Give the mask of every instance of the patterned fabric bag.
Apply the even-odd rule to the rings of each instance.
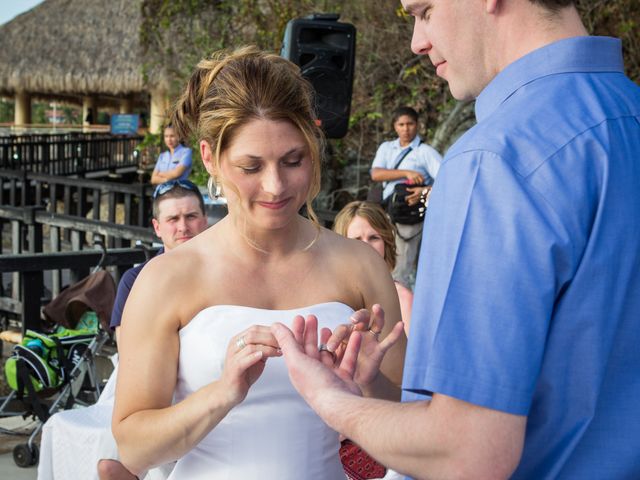
[[[358,446],[350,440],[346,438],[341,444],[339,452],[343,468],[349,480],[363,480],[383,478],[386,474],[386,468],[374,459]]]

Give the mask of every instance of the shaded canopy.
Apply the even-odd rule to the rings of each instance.
[[[153,79],[146,83],[142,73],[144,54],[140,41],[139,31],[142,20],[142,0],[46,0],[39,5],[0,27],[0,94],[10,95],[18,91],[26,91],[33,95],[56,96],[96,95],[117,96],[141,94],[156,86],[161,86],[159,80]]]

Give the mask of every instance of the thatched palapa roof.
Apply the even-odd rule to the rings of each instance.
[[[45,0],[43,3],[0,27],[0,94],[9,95],[19,91],[25,91],[35,95],[133,95],[149,91],[159,80],[151,80],[151,85],[145,84],[142,73],[142,66],[144,61],[139,32],[142,19],[141,0]]]

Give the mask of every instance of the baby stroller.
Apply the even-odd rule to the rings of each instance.
[[[58,411],[72,408],[76,405],[86,406],[96,402],[100,394],[100,386],[96,371],[95,356],[109,338],[108,323],[116,292],[114,280],[108,272],[101,270],[100,264],[89,276],[62,291],[55,299],[44,307],[43,312],[50,326],[41,332],[27,330],[20,344],[15,346],[5,365],[5,374],[11,391],[0,406],[0,417],[16,416],[33,417],[38,420],[38,425],[31,433],[26,444],[18,444],[13,451],[14,462],[21,468],[37,464],[39,453],[35,440],[48,418]]]

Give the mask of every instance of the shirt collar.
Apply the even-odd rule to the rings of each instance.
[[[623,72],[623,63],[620,39],[608,37],[581,36],[561,40],[535,50],[507,66],[488,84],[478,97],[475,106],[476,119],[479,122],[491,115],[499,106],[521,87],[539,78],[553,74],[573,72]]]
[[[421,139],[420,135],[416,135],[416,136],[409,145],[412,149],[413,149],[417,148],[420,144],[421,143]],[[394,148],[404,150],[404,148],[408,148],[406,147],[401,147],[400,145],[399,138],[397,138],[394,142]]]

